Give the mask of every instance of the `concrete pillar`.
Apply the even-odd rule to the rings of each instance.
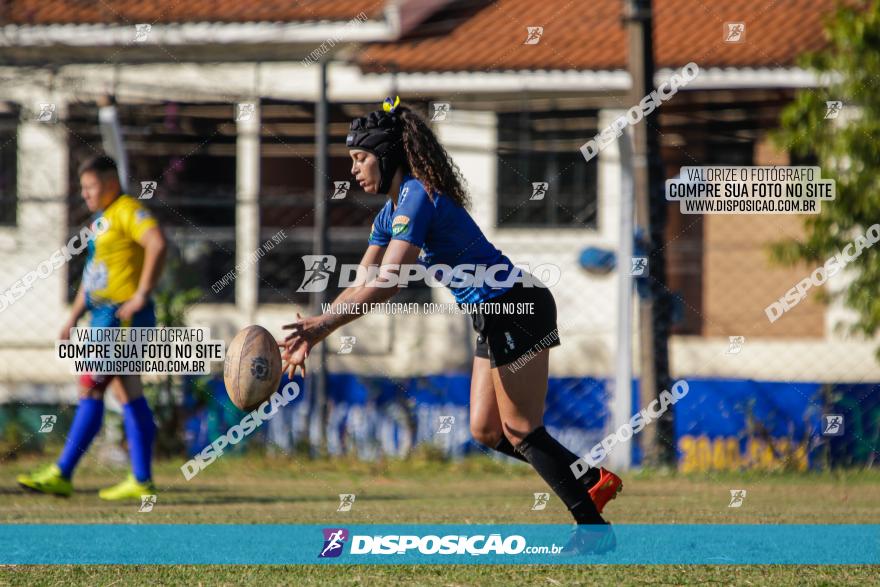
[[[30,271],[35,271],[41,262],[48,260],[67,240],[67,210],[66,201],[69,189],[68,163],[69,159],[68,138],[64,123],[66,105],[55,95],[37,98],[34,104],[23,104],[24,116],[17,133],[18,149],[17,187],[18,197],[17,224],[12,231],[14,238],[13,250],[5,252],[2,267],[7,287]],[[21,342],[42,342],[53,340],[66,314],[67,271],[62,267],[33,283],[30,289],[0,315],[4,331],[11,333]],[[45,121],[38,120],[41,104],[52,103],[51,114]]]
[[[604,335],[609,352],[615,356],[616,366],[608,365],[616,370],[616,376],[608,376],[609,394],[608,412],[610,416],[606,424],[605,434],[612,433],[629,421],[632,414],[632,391],[630,382],[635,366],[632,358],[635,354],[637,339],[632,335],[637,332],[638,316],[638,303],[633,292],[628,298],[631,304],[629,319],[624,318],[619,306],[616,311],[613,330]],[[624,248],[622,244],[627,235],[621,234],[621,216],[623,183],[622,174],[624,163],[618,139],[608,144],[597,156],[595,162],[598,166],[598,209],[599,213],[598,227],[602,240],[618,255],[617,272],[630,270],[630,254],[620,256],[622,250],[632,251],[632,245]],[[628,469],[631,464],[632,447],[637,440],[633,439],[615,448],[607,457],[607,466],[616,469]],[[599,112],[598,118],[599,130],[604,129],[625,112],[621,110],[604,109]],[[631,280],[617,278],[614,299],[619,300],[622,294],[619,287],[632,284]],[[629,331],[629,350],[621,349],[621,337],[628,336],[623,331]],[[634,221],[632,215],[634,201],[630,201],[627,207],[630,215],[630,230]],[[628,365],[620,364],[624,360]]]
[[[248,324],[254,323],[258,299],[259,264],[247,261],[259,247],[260,231],[259,196],[260,186],[260,105],[257,99],[252,100],[235,105],[234,113],[237,127],[236,156],[236,276],[235,287],[236,305],[241,316],[246,317]]]
[[[621,174],[620,149],[616,140],[607,145],[596,157],[593,162],[598,166],[598,230],[602,239],[611,244],[617,243],[621,236],[619,233]],[[615,120],[625,114],[625,110],[611,109],[603,109],[598,112],[598,130],[600,131],[607,127]]]
[[[471,214],[490,240],[495,232],[497,218],[497,154],[497,115],[493,112],[457,110],[454,101],[446,120],[434,123],[433,127],[439,139],[455,162],[468,182],[468,186],[473,203],[471,210]]]

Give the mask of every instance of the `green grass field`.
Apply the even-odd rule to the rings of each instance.
[[[98,501],[96,490],[121,478],[125,472],[87,462],[77,473],[74,497],[64,499],[24,493],[15,485],[14,476],[41,463],[26,458],[0,464],[0,516],[5,523],[206,523],[303,524],[335,522],[360,523],[569,523],[565,508],[554,496],[545,511],[531,511],[534,492],[546,490],[541,480],[524,465],[499,463],[478,456],[454,464],[424,459],[368,464],[351,461],[308,461],[283,458],[222,458],[188,483],[173,462],[157,466],[158,501],[152,513],[138,513],[138,504],[108,504]],[[270,584],[323,585],[403,584],[433,585],[699,584],[783,585],[862,584],[875,582],[879,568],[867,566],[582,566],[369,566],[215,566],[30,566],[0,567],[0,584],[19,585],[237,584],[260,582]],[[625,475],[625,492],[605,510],[609,521],[620,523],[880,523],[880,471],[798,475],[787,473],[750,473],[689,476],[653,473]],[[338,493],[354,493],[357,497],[352,512],[337,513]],[[727,508],[732,487],[749,491],[742,508]]]

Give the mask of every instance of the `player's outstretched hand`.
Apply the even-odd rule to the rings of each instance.
[[[285,338],[286,342],[292,341],[298,338],[308,341],[312,347],[324,339],[329,334],[329,330],[323,322],[322,317],[318,316],[303,318],[297,312],[297,321],[283,326],[282,328],[291,331]]]
[[[297,312],[297,321],[283,326],[283,329],[291,331],[283,341],[279,340],[278,344],[282,349],[282,371],[287,372],[288,377],[292,379],[296,372],[297,367],[302,368],[304,377],[306,373],[305,362],[311,349],[328,335],[328,329],[322,322],[320,317],[312,317],[304,318]]]
[[[282,365],[282,373],[286,372],[291,381],[295,375],[297,367],[302,368],[303,377],[306,377],[306,360],[310,349],[304,341],[298,341],[294,344],[279,340],[278,343],[281,349]]]

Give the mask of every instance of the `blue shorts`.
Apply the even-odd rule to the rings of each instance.
[[[153,301],[149,300],[146,306],[132,316],[132,318],[124,323],[115,315],[122,304],[103,304],[95,305],[87,300],[86,308],[91,312],[91,318],[90,327],[96,328],[101,327],[156,327],[155,307]]]
[[[86,308],[91,314],[90,327],[97,328],[124,327],[156,327],[155,307],[152,299],[129,320],[123,321],[115,315],[121,304],[93,304],[87,295]],[[86,389],[97,389],[103,391],[108,385],[114,375],[102,375],[82,374],[79,379],[80,386]]]

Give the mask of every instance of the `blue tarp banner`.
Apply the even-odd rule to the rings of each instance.
[[[811,465],[860,465],[869,461],[880,434],[880,386],[872,384],[837,384],[826,394],[819,383],[690,378],[688,395],[675,404],[675,441],[681,471],[738,470],[751,468],[807,470]],[[460,374],[395,379],[332,373],[328,384],[329,404],[326,434],[330,455],[355,454],[366,461],[386,456],[405,456],[418,444],[432,444],[453,458],[478,451],[493,453],[472,441],[468,419],[470,375]],[[549,379],[545,423],[552,434],[577,455],[585,455],[610,432],[608,381],[602,379],[576,377]],[[188,451],[194,454],[245,416],[228,401],[221,379],[209,382],[213,401],[195,410],[187,423]],[[308,387],[297,377],[305,392],[283,409],[254,438],[286,453],[299,443],[315,441],[308,434],[314,430]],[[823,418],[831,414],[842,415],[840,435],[823,435]],[[634,464],[640,464],[639,436],[628,444]],[[633,411],[638,411],[638,382],[632,384]]]

